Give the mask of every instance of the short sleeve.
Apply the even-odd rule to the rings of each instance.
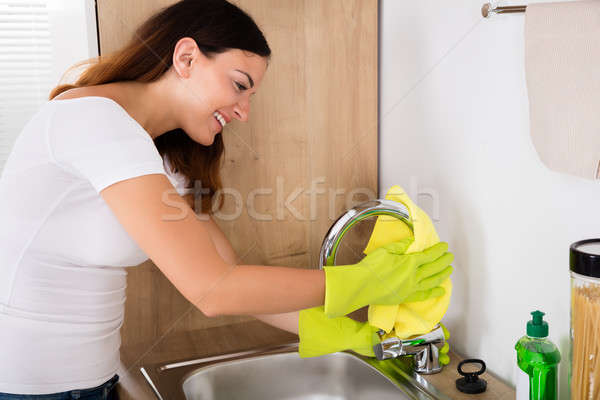
[[[47,132],[47,143],[52,157],[59,166],[83,179],[88,180],[97,192],[116,182],[148,174],[166,174],[162,159],[150,135],[117,103],[111,99],[103,97],[85,97],[80,98],[55,101],[55,111]]]

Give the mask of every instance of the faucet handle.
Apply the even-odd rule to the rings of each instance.
[[[402,340],[396,337],[393,337],[383,340],[383,336],[385,333],[385,331],[381,329],[377,332],[381,340],[381,342],[373,347],[374,352],[377,359],[381,361],[387,359],[391,358],[395,358],[403,354],[402,349]]]

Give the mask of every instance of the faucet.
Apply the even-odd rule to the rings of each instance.
[[[373,349],[377,359],[382,360],[404,356],[413,356],[415,364],[415,372],[423,374],[432,374],[440,372],[442,367],[439,363],[439,351],[445,342],[445,338],[443,330],[439,324],[433,330],[428,333],[418,336],[402,340],[396,337],[389,338],[374,346]],[[386,332],[380,329],[378,333],[381,339]]]
[[[445,338],[441,326],[437,325],[431,332],[404,340],[394,337],[383,340],[384,331],[380,329],[378,334],[382,342],[372,347],[377,359],[381,361],[387,359],[403,356],[412,356],[415,362],[415,372],[423,374],[432,374],[440,372],[442,368],[439,363],[439,349],[445,344]],[[413,225],[407,208],[402,204],[394,201],[382,199],[377,199],[362,203],[350,209],[340,216],[330,228],[324,238],[320,252],[320,270],[325,266],[335,266],[337,251],[342,239],[352,226],[364,219],[373,216],[386,215],[394,217],[404,222],[413,230]]]

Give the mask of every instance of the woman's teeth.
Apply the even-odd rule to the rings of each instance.
[[[226,123],[226,121],[224,117],[217,111],[216,110],[213,114],[213,115],[218,121],[222,126],[223,127],[225,127]]]

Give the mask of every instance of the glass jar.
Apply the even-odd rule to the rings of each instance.
[[[571,364],[569,370],[569,382],[571,390],[571,400],[600,399],[600,271],[600,239],[589,239],[573,243],[570,247],[571,301],[570,352]]]

